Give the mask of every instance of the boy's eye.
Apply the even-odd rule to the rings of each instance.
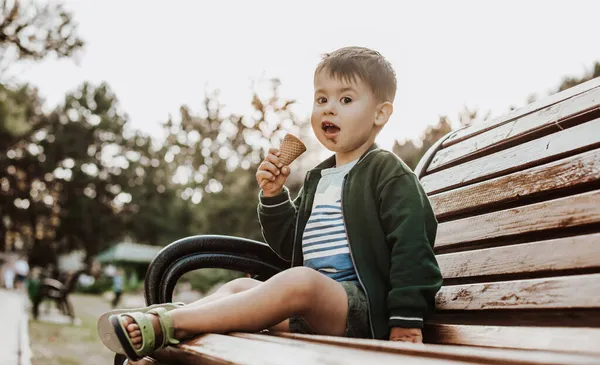
[[[324,97],[319,97],[318,99],[317,97],[317,102],[318,104],[322,104],[327,102],[327,99]]]
[[[341,101],[343,104],[347,104],[351,102],[353,100],[349,97],[343,97],[341,100]]]

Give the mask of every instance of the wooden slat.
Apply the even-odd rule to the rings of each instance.
[[[430,196],[430,200],[438,219],[484,206],[517,200],[535,194],[561,189],[571,188],[575,186],[600,180],[600,150],[597,149],[580,154],[490,180]]]
[[[446,324],[477,325],[503,326],[550,327],[591,328],[600,328],[600,308],[559,308],[557,309],[550,309],[538,310],[540,309],[482,310],[448,311],[434,311],[428,318],[427,322],[431,323]]]
[[[300,340],[375,351],[385,351],[393,353],[410,354],[466,361],[476,361],[488,364],[526,364],[547,365],[570,364],[598,364],[599,358],[594,356],[567,354],[554,352],[488,348],[480,347],[470,347],[447,345],[426,344],[418,345],[407,343],[377,340],[348,338],[330,336],[308,335],[288,333],[275,333],[269,336],[252,334],[236,334],[234,336],[282,343],[281,340],[297,340],[289,343],[298,344]]]
[[[368,364],[395,365],[399,363],[406,364],[439,364],[441,359],[405,354],[394,354],[383,352],[371,351],[320,344],[295,342],[287,344],[277,343],[270,341],[260,341],[237,337],[213,334],[208,334],[197,337],[178,346],[178,350],[194,356],[198,363],[241,364],[256,365],[273,364],[297,365],[316,364],[352,364],[361,365]],[[476,364],[481,362],[471,362],[448,360],[443,361],[448,364]]]
[[[520,207],[485,214],[442,223],[438,227],[438,233],[435,244],[436,248],[476,241],[550,229],[572,227],[600,222],[600,190],[580,194]]]
[[[437,260],[442,272],[444,279],[463,278],[481,276],[502,275],[520,273],[530,273],[544,271],[549,271],[590,268],[600,268],[600,233],[587,235],[569,237],[517,245],[437,255]]]
[[[567,153],[585,148],[593,148],[600,145],[600,118],[594,120],[514,147],[434,173],[423,177],[421,182],[426,191],[430,194],[456,187],[506,174],[557,159],[564,157]]]
[[[338,351],[346,353],[345,348],[363,351],[368,356],[367,365],[378,359],[377,352],[386,352],[395,357],[396,363],[421,364],[433,363],[468,364],[552,365],[566,364],[575,365],[588,365],[597,364],[600,358],[592,354],[570,354],[551,351],[537,351],[514,349],[499,349],[482,347],[427,344],[417,344],[326,336],[316,336],[286,333],[263,334],[233,333],[232,337],[219,335],[206,335],[189,341],[197,343],[193,346],[210,346],[211,342],[205,340],[205,336],[216,336],[251,340],[251,344],[256,344],[255,351],[266,349],[273,350],[274,348],[261,346],[259,342],[270,342],[283,345],[275,347],[275,356],[290,348],[300,348],[305,351],[310,351],[315,347],[307,346],[310,342],[341,347]],[[219,356],[214,357],[190,348],[187,343],[179,346],[170,346],[155,353],[153,357],[164,363],[191,364],[294,364],[300,362],[292,360],[283,362],[277,361],[279,356],[270,357],[271,353],[240,353],[236,358],[249,357],[237,362],[226,361]],[[425,337],[438,337],[434,340],[460,340],[456,336],[458,328],[470,326],[455,326],[451,329],[444,325],[430,325],[425,331]],[[345,363],[345,354],[339,361],[329,362],[330,357],[319,357],[318,361],[310,364],[332,364]],[[131,365],[151,365],[157,363],[147,358],[136,362],[130,361]],[[249,347],[245,346],[241,348],[229,348],[229,352],[247,351]],[[231,343],[227,338],[225,346]],[[213,339],[212,343],[223,339]],[[473,337],[464,340],[474,341]]]
[[[600,86],[600,77],[588,81],[568,89],[562,92],[558,93],[537,101],[515,110],[505,115],[495,118],[488,122],[478,123],[459,131],[446,140],[441,146],[446,147],[470,137],[481,133],[485,131],[502,125],[512,120],[568,99],[592,89]]]
[[[554,308],[593,308],[600,307],[600,274],[590,274],[571,276],[498,282],[445,286],[439,291],[436,297],[436,305],[438,310],[475,310],[498,309],[531,309]]]
[[[600,107],[600,86],[583,94],[534,113],[522,117],[441,150],[435,156],[428,167],[428,172],[437,169],[457,160],[483,153],[491,153],[493,149],[497,150],[502,146],[532,134],[534,132],[546,128],[557,129],[556,123],[560,124],[586,112],[597,111]]]
[[[456,344],[477,346],[504,347],[520,349],[531,349],[580,352],[581,353],[600,354],[600,329],[594,328],[533,327],[485,326],[451,325],[433,324],[427,326],[425,332],[427,339],[435,343],[448,344]],[[596,357],[596,361],[600,364],[600,358]]]

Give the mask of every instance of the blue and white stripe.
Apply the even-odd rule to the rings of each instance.
[[[328,202],[325,204],[316,204],[313,209],[309,220],[304,230],[302,243],[303,247],[304,265],[315,269],[337,281],[357,280],[356,274],[352,264],[342,212],[341,204],[341,200],[339,199],[332,203]]]

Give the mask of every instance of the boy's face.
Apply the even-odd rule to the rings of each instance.
[[[315,75],[314,84],[314,101],[311,119],[311,124],[314,132],[319,141],[328,149],[339,154],[347,154],[367,144],[372,143],[371,137],[375,138],[375,122],[377,103],[374,95],[369,86],[359,79],[354,82],[348,82],[341,78],[331,77],[328,70],[324,70]]]

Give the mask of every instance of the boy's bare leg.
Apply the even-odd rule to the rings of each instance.
[[[225,333],[233,331],[243,331],[254,332],[269,328],[282,322],[292,316],[302,316],[316,333],[326,335],[341,335],[345,333],[347,313],[348,309],[346,292],[340,284],[310,268],[296,267],[277,274],[263,283],[252,288],[232,295],[228,295],[200,305],[180,308],[170,311],[175,325],[175,337],[181,338],[200,333]],[[141,335],[138,326],[127,316],[124,322],[135,345],[141,344]],[[160,326],[156,317],[149,314],[152,319],[156,333],[160,334]]]
[[[225,284],[212,294],[186,305],[186,308],[196,307],[225,297],[234,294],[242,292],[253,288],[265,283],[261,281],[249,278],[237,278]],[[270,331],[285,332],[289,332],[289,320],[287,319],[269,328]]]
[[[220,299],[229,295],[235,294],[246,290],[251,289],[259,285],[264,282],[249,278],[238,278],[224,284],[216,291],[212,294],[188,304],[185,307],[187,308],[196,307],[212,301]]]

